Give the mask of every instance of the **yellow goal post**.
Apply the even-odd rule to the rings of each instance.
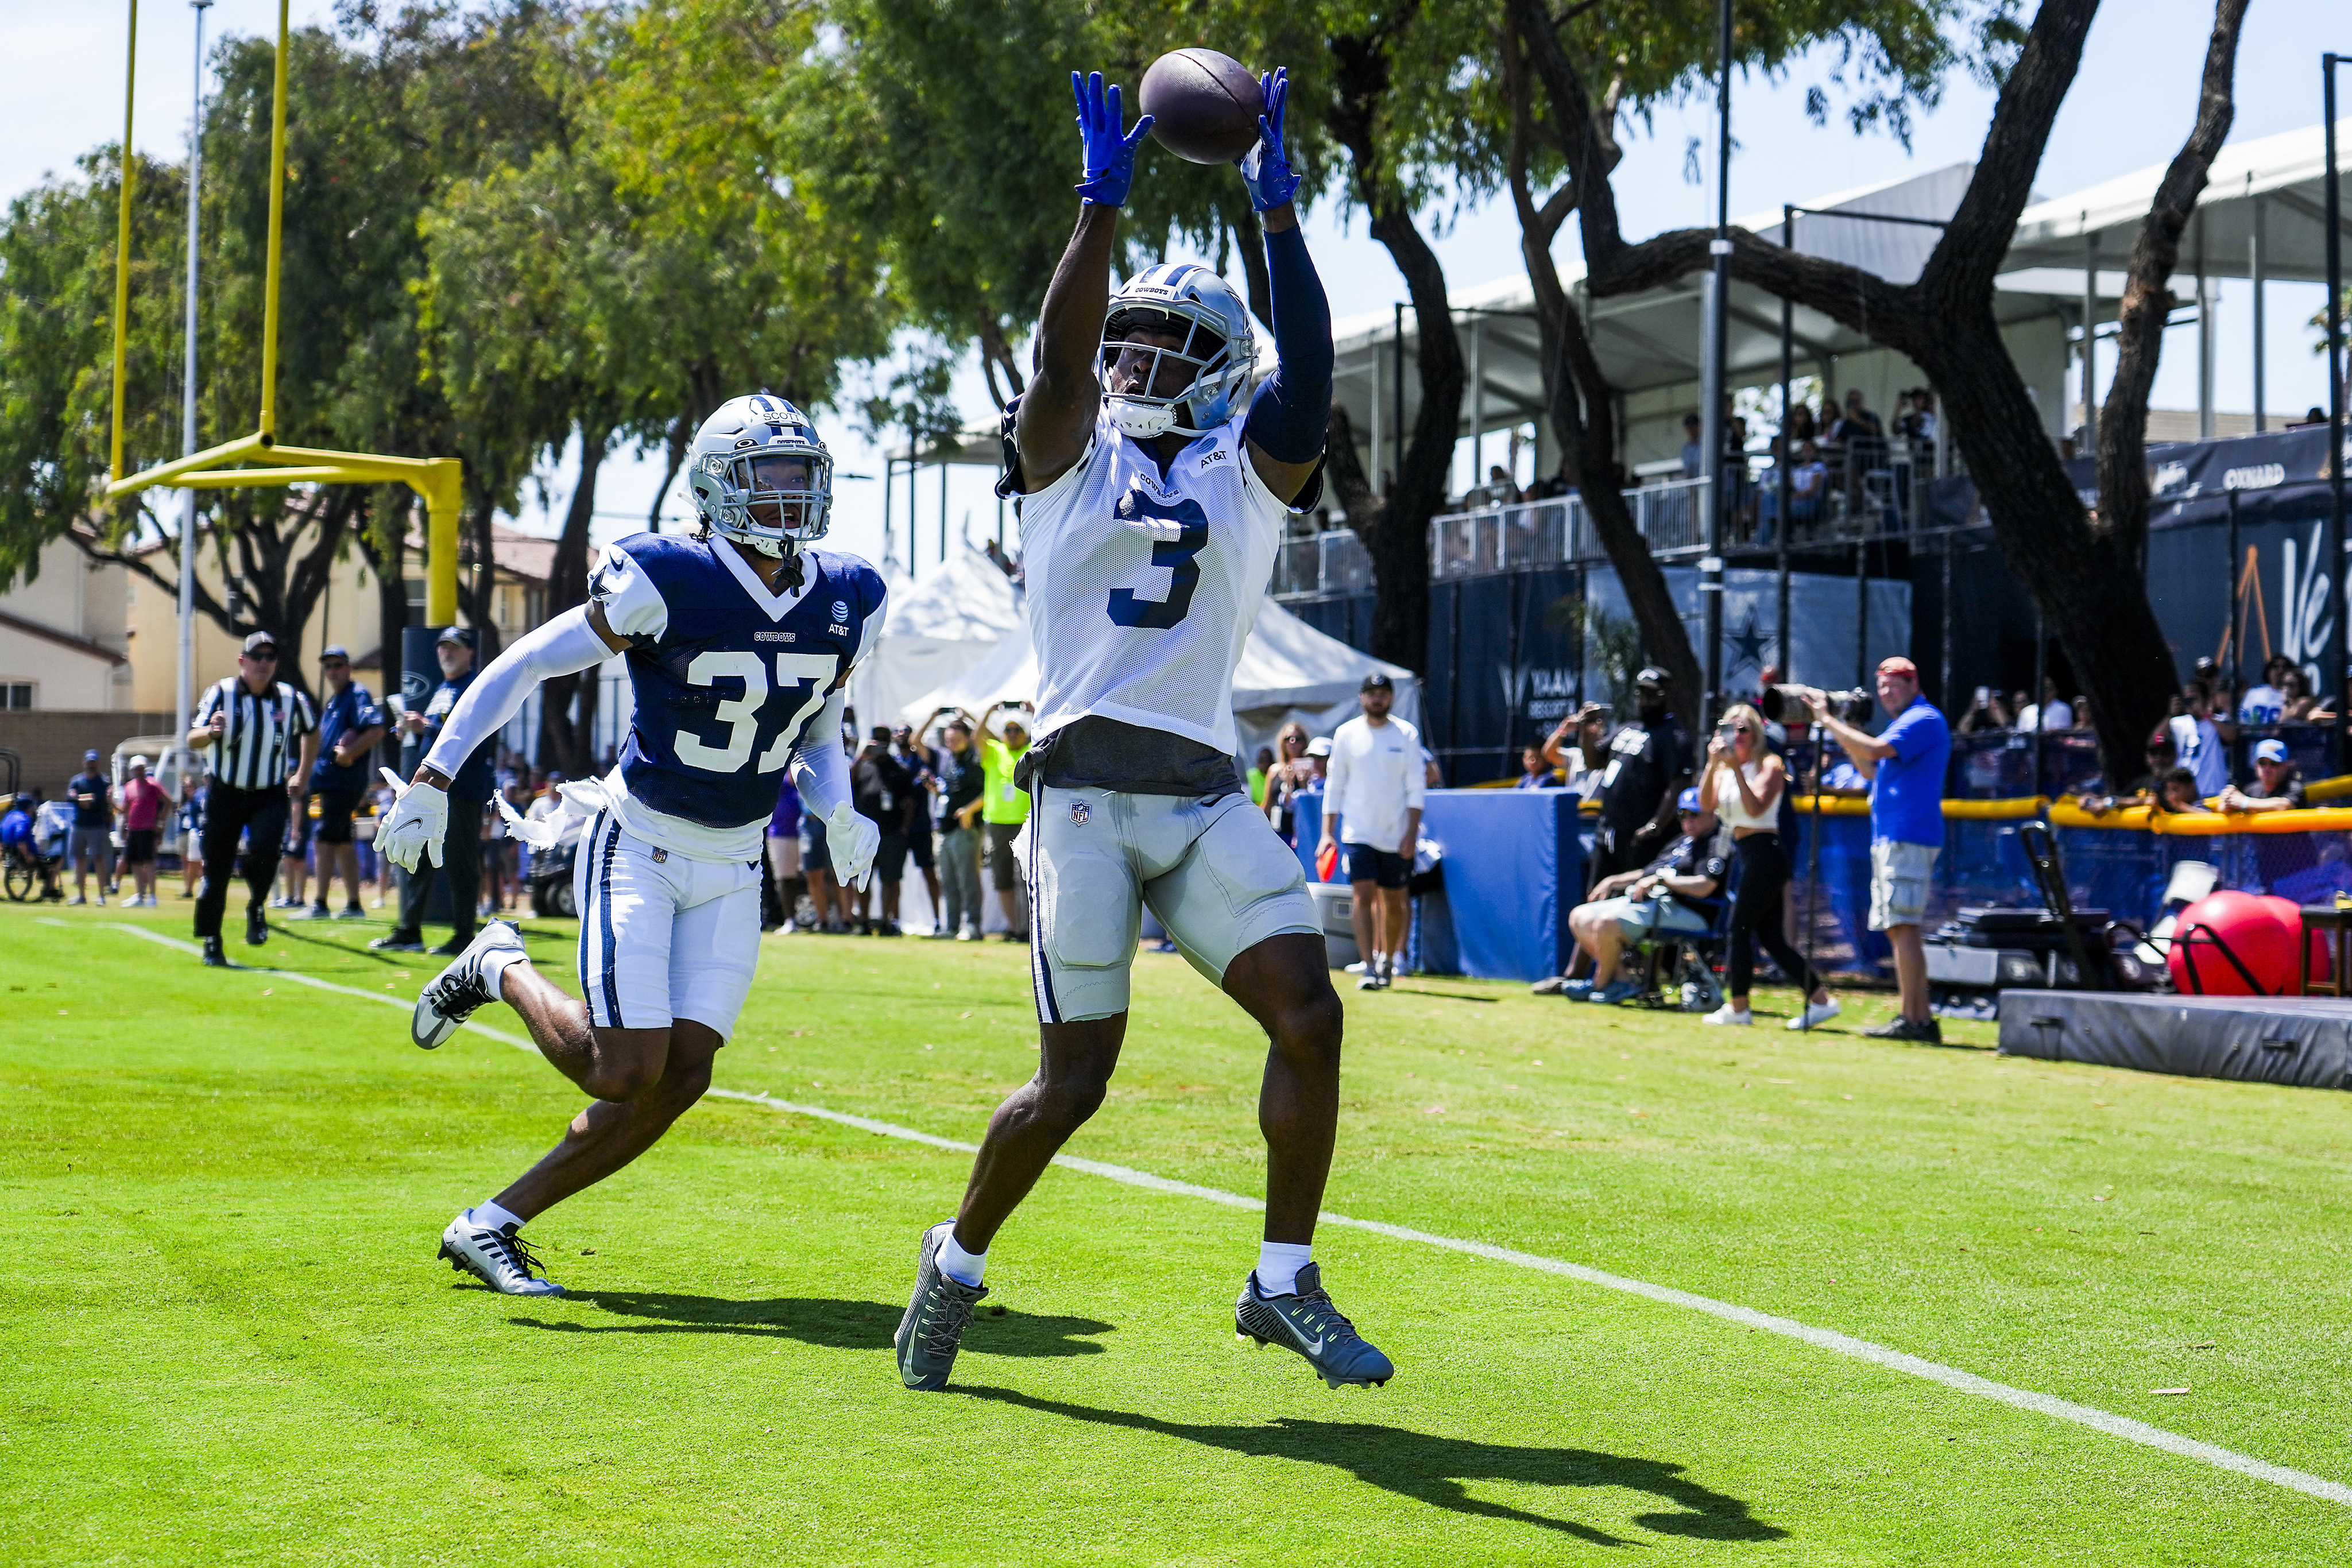
[[[406,484],[428,509],[425,623],[441,627],[456,621],[458,518],[462,495],[462,463],[457,458],[416,458],[281,445],[274,438],[289,68],[289,0],[279,0],[273,104],[264,321],[257,428],[255,433],[124,477],[124,416],[134,159],[131,152],[138,0],[131,0],[113,327],[110,462],[104,497],[114,501],[157,486],[204,489],[278,486],[303,484]]]

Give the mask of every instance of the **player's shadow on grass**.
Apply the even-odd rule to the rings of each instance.
[[[1171,1421],[1138,1413],[1093,1408],[995,1388],[957,1385],[952,1392],[1087,1422],[1180,1438],[1254,1458],[1275,1458],[1344,1468],[1367,1483],[1449,1511],[1555,1530],[1599,1545],[1633,1544],[1596,1527],[1471,1497],[1463,1482],[1491,1481],[1548,1486],[1623,1489],[1653,1494],[1676,1509],[1634,1515],[1633,1522],[1660,1534],[1702,1540],[1759,1542],[1784,1539],[1787,1531],[1753,1517],[1747,1503],[1685,1479],[1680,1466],[1659,1460],[1580,1449],[1521,1447],[1434,1436],[1378,1424],[1282,1418],[1258,1426],[1215,1426]]]
[[[516,1325],[573,1333],[704,1333],[787,1338],[824,1348],[864,1351],[890,1349],[904,1308],[878,1302],[816,1298],[731,1299],[671,1293],[601,1291],[570,1292],[565,1300],[587,1303],[616,1316],[653,1321],[604,1323],[514,1317]],[[1099,1354],[1107,1347],[1085,1337],[1112,1332],[1114,1325],[1083,1317],[1032,1314],[1009,1310],[1000,1316],[982,1307],[967,1332],[963,1349],[969,1353],[1028,1357],[1069,1356]]]

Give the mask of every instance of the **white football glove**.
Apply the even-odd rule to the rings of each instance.
[[[447,797],[444,790],[425,783],[404,784],[389,768],[379,770],[399,793],[394,808],[378,827],[376,851],[406,872],[415,872],[427,853],[436,867],[443,865],[447,825]]]
[[[874,860],[880,844],[880,832],[876,823],[856,812],[853,804],[845,801],[838,804],[824,821],[827,850],[833,863],[835,880],[843,885],[854,886],[862,894],[868,890],[874,872]]]

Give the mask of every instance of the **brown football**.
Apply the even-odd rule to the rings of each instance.
[[[1139,96],[1140,111],[1153,117],[1152,135],[1179,157],[1202,165],[1231,162],[1245,154],[1258,138],[1257,121],[1265,108],[1258,77],[1230,57],[1204,47],[1190,47],[1162,55],[1151,64],[1141,81]]]

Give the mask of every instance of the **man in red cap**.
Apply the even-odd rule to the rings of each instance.
[[[1864,777],[1871,780],[1872,870],[1869,928],[1885,932],[1895,952],[1901,1008],[1897,1019],[1864,1032],[1874,1037],[1940,1044],[1940,1029],[1930,1009],[1921,928],[1935,862],[1945,838],[1941,804],[1950,752],[1950,730],[1944,716],[1922,697],[1916,665],[1898,654],[1881,661],[1876,676],[1877,698],[1892,722],[1875,737],[1833,716],[1824,693],[1806,687],[1805,697]]]

